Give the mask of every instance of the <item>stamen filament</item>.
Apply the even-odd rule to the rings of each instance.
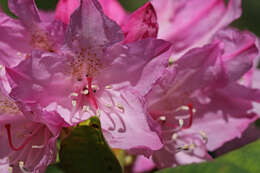
[[[10,124],[6,124],[5,127],[7,131],[8,139],[9,144],[12,150],[17,151],[18,151],[22,149],[31,141],[32,137],[33,136],[28,137],[21,146],[17,147],[14,146],[12,141],[11,132],[11,128],[10,130],[11,125]]]
[[[88,87],[90,100],[93,105],[94,105],[95,109],[98,109],[98,107],[96,99],[94,95],[94,93],[92,89],[92,78],[91,77],[87,77],[88,83]]]

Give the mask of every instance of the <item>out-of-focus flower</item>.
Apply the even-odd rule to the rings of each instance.
[[[143,97],[152,87],[155,82],[160,76],[168,63],[168,57],[163,54],[171,45],[167,42],[154,38],[156,35],[157,25],[146,27],[140,27],[150,23],[155,23],[156,16],[150,6],[150,4],[138,11],[135,16],[142,16],[139,21],[130,17],[130,22],[135,23],[139,27],[126,26],[129,36],[124,39],[124,35],[117,23],[108,18],[103,12],[99,3],[95,0],[83,0],[80,5],[71,16],[65,37],[65,44],[60,47],[57,51],[53,51],[41,49],[35,49],[30,53],[30,57],[24,60],[17,66],[6,69],[13,82],[13,88],[11,92],[11,96],[22,104],[22,111],[29,115],[31,111],[36,113],[43,110],[60,114],[67,122],[73,125],[94,115],[100,116],[101,121],[105,136],[112,147],[128,149],[137,148],[141,151],[146,152],[143,148],[155,150],[159,149],[162,145],[157,134],[150,129],[147,120],[147,113],[144,108]],[[28,18],[35,18],[33,10]],[[147,11],[150,13],[145,14],[141,11]],[[12,5],[16,6],[18,4],[14,3]]]
[[[251,88],[245,81],[244,76],[253,66],[254,60],[258,55],[258,50],[256,46],[256,38],[250,32],[240,32],[234,29],[226,29],[218,32],[214,37],[215,43],[199,48],[192,49],[177,60],[172,62],[162,78],[147,96],[148,109],[153,119],[159,123],[156,128],[164,141],[164,147],[153,154],[153,158],[159,168],[174,166],[184,164],[209,160],[208,150],[213,151],[221,146],[226,142],[240,136],[250,123],[255,121],[258,117],[252,104],[254,102],[260,102],[260,90]]]
[[[158,17],[159,29],[158,37],[169,41],[173,43],[174,45],[173,53],[176,54],[182,55],[190,49],[195,47],[202,46],[207,43],[209,43],[216,32],[230,24],[231,22],[240,17],[241,13],[241,0],[230,0],[226,3],[225,0],[210,0],[206,1],[200,0],[167,0],[163,1],[157,0],[152,0],[152,5],[153,4],[156,11]]]

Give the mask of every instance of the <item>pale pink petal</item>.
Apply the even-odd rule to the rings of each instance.
[[[30,51],[31,49],[30,43],[30,39],[28,38],[29,34],[21,23],[20,21],[16,20],[13,19],[1,12],[0,13],[0,63],[3,65],[11,67],[16,65],[25,58]]]
[[[69,24],[70,20],[70,17],[75,10],[77,9],[80,4],[80,1],[78,0],[59,0],[59,1],[56,8],[55,14],[55,18],[60,20],[66,24]]]
[[[157,37],[158,29],[157,19],[155,11],[151,3],[149,2],[148,1],[145,5],[140,8],[130,15],[128,20],[123,23],[125,24],[121,25],[122,29],[125,35],[125,38],[124,43],[134,42],[135,41],[150,37]]]
[[[223,114],[222,110],[217,111],[219,112],[213,112],[205,114],[203,118],[194,120],[193,126],[192,126],[191,130],[199,131],[203,130],[206,133],[208,140],[207,146],[208,150],[213,151],[223,145],[224,143],[229,141],[235,138],[240,138],[244,130],[246,130],[249,124],[253,122],[257,119],[258,119],[258,116],[254,115],[247,115],[249,116],[244,115],[240,115],[240,117],[236,117],[230,116],[227,114]],[[221,131],[226,133],[220,133],[220,129],[222,130]]]
[[[259,52],[256,46],[256,37],[252,34],[246,31],[242,32],[237,31],[239,30],[233,29],[225,29],[227,30],[223,30],[219,31],[215,37],[216,40],[220,40],[222,42],[224,50],[224,53],[222,57],[223,65],[225,69],[225,73],[226,73],[229,80],[235,80],[235,81],[243,77],[247,72],[250,74],[249,70],[253,67],[254,61],[254,60],[257,56]]]
[[[127,16],[127,14],[125,10],[124,9],[117,0],[99,0],[99,1],[103,8],[103,10],[105,14],[106,15],[110,18],[117,22],[118,24],[122,24],[126,18]]]
[[[1,156],[0,158],[0,172],[3,173],[10,173],[9,168],[10,170],[9,166],[8,157],[2,158]]]
[[[201,137],[199,132],[190,132],[188,133],[182,132],[178,133],[175,133],[176,137],[171,137],[167,140],[166,141],[163,148],[153,153],[153,159],[158,167],[159,168],[175,167],[175,166],[194,163],[198,163],[212,159],[209,155],[206,146],[205,142],[202,137]],[[184,147],[185,149],[182,148]]]
[[[206,1],[202,0],[188,0],[190,1],[182,0],[168,0],[164,1],[156,0],[152,1],[158,16],[159,28],[159,37],[170,41],[175,44],[175,53],[179,52],[191,47],[201,45],[207,43],[214,34],[220,29],[226,26],[239,17],[241,13],[240,4],[241,6],[241,0],[230,0],[227,6],[224,0],[210,0]]]
[[[35,3],[34,4],[34,0],[10,0],[9,3],[9,7],[14,14],[19,17],[19,18],[23,23],[25,25],[29,28],[36,24],[36,23],[40,22],[40,18],[38,12],[38,10]]]
[[[152,160],[152,159],[147,158],[143,156],[137,156],[136,160],[135,161],[134,165],[132,169],[133,173],[142,173],[148,171],[150,171],[155,168],[155,165],[153,161]]]
[[[157,112],[161,110],[168,111],[178,108],[180,106],[186,105],[192,102],[191,94],[198,89],[203,88],[211,84],[215,84],[217,79],[213,67],[216,61],[221,55],[221,49],[219,48],[219,44],[211,44],[213,45],[208,45],[201,48],[192,49],[177,61],[173,62],[173,65],[169,68],[173,68],[172,70],[168,71],[166,75],[162,78],[152,90],[147,99],[149,100],[149,112]],[[157,119],[160,114],[154,113],[154,119]],[[171,115],[168,116],[172,117]]]
[[[101,108],[101,115],[100,115],[102,127],[103,128],[106,139],[112,148],[130,149],[132,150],[136,148],[138,150],[144,154],[148,152],[144,150],[157,150],[163,146],[157,134],[151,130],[148,124],[147,113],[143,108],[144,106],[143,100],[139,97],[137,93],[134,93],[130,90],[125,90],[120,92],[110,92],[102,96],[100,101],[104,100],[103,106]],[[110,106],[106,108],[106,105],[110,105]]]
[[[107,51],[106,57],[104,57],[104,61],[108,61],[110,63],[108,67],[104,69],[102,75],[98,76],[98,81],[102,81],[102,86],[117,84],[121,87],[125,85],[135,87],[140,93],[144,95],[150,90],[151,86],[159,77],[163,73],[163,69],[168,66],[168,54],[161,54],[171,47],[169,43],[162,40],[149,38],[137,42],[131,43],[124,45],[118,44],[110,47]],[[122,74],[122,69],[125,71]],[[151,72],[151,69],[156,70]]]
[[[82,0],[79,8],[72,14],[66,38],[67,43],[70,45],[75,44],[73,40],[78,40],[81,47],[88,48],[90,47],[93,48],[101,47],[121,41],[123,38],[123,34],[120,27],[113,21],[103,14],[101,5],[99,4],[97,0]],[[77,46],[79,45],[74,45]]]
[[[222,155],[236,149],[238,149],[250,143],[255,141],[260,138],[260,131],[259,127],[257,127],[253,124],[245,130],[241,138],[235,138],[235,139],[224,144],[221,148],[217,149],[214,153],[218,156]]]

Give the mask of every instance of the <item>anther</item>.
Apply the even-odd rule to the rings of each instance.
[[[116,106],[123,112],[124,112],[124,108],[121,104],[117,103]]]
[[[84,112],[90,112],[90,110],[89,106],[83,105],[82,110]]]
[[[86,95],[90,94],[89,93],[88,89],[84,89],[82,92],[82,94]]]
[[[183,128],[184,123],[183,119],[179,119],[179,127],[182,128]]]
[[[200,133],[201,136],[205,144],[207,144],[208,140],[208,138],[205,132],[201,130]]]
[[[160,121],[165,122],[166,121],[166,117],[164,116],[160,116],[159,119]]]
[[[44,148],[44,145],[32,145],[32,149],[40,149]]]
[[[105,104],[106,107],[111,108],[113,106],[110,104]]]
[[[71,96],[77,97],[78,95],[79,94],[74,92],[70,94],[72,95]]]
[[[107,85],[106,84],[105,89],[112,89],[112,86],[111,85]]]
[[[72,104],[74,108],[75,107],[77,106],[77,101],[76,100],[72,100]]]
[[[173,133],[172,138],[172,140],[177,140],[178,136],[178,134],[177,133]]]

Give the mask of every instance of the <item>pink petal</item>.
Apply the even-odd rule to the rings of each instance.
[[[113,95],[112,99],[115,105],[116,104],[120,104],[116,110],[111,109],[110,111],[104,107],[101,108],[101,121],[105,136],[108,142],[112,148],[129,149],[134,150],[135,148],[140,150],[144,155],[147,152],[144,150],[156,150],[162,147],[162,144],[157,134],[151,130],[148,124],[147,116],[147,112],[143,109],[144,105],[143,100],[139,97],[137,93],[134,93],[130,90],[126,90],[119,92],[121,93],[115,92],[109,92]],[[111,99],[107,98],[102,98],[107,101]],[[106,97],[105,95],[101,97]],[[110,104],[113,105],[113,103]]]
[[[104,69],[102,75],[98,76],[98,81],[102,81],[102,85],[119,84],[121,87],[125,85],[135,87],[141,94],[145,95],[150,89],[153,83],[160,77],[161,73],[163,73],[163,69],[167,66],[168,62],[168,58],[167,53],[163,54],[162,53],[169,49],[170,45],[169,43],[162,40],[149,38],[136,42],[130,43],[125,45],[117,44],[108,48],[106,56],[103,60],[111,63],[108,67]],[[122,69],[125,71],[122,74]],[[153,69],[153,71],[150,70]]]
[[[133,173],[141,173],[145,172],[150,171],[154,168],[155,168],[155,166],[154,162],[150,159],[143,156],[138,156],[136,160],[135,161],[134,165],[132,169],[133,169]]]
[[[135,41],[143,39],[149,37],[156,37],[158,32],[158,27],[156,14],[154,9],[151,3],[149,2],[146,3],[146,4],[137,10],[132,14],[130,15],[128,20],[122,25],[122,29],[124,33],[126,38],[125,37],[124,43],[134,42]]]
[[[258,117],[257,115],[247,116],[245,115],[240,117],[236,117],[230,116],[223,114],[221,110],[219,112],[213,113],[215,112],[210,112],[204,115],[203,119],[198,119],[194,121],[192,128],[192,130],[196,130],[198,131],[202,130],[206,133],[208,138],[208,142],[207,146],[208,150],[213,151],[218,148],[220,147],[226,142],[238,137],[239,138],[240,138],[243,132],[247,128],[249,124],[255,121]],[[226,133],[220,133],[220,130],[224,132]]]
[[[121,41],[123,37],[121,29],[115,22],[111,20],[103,13],[101,5],[95,0],[82,0],[79,8],[72,14],[71,19],[66,38],[66,40],[69,45],[73,44],[73,40],[79,40],[79,45],[86,45],[83,47],[92,47],[90,48],[102,46],[115,43]]]
[[[229,80],[237,80],[239,79],[250,70],[253,66],[254,60],[257,56],[259,52],[256,46],[256,37],[252,34],[246,31],[242,32],[239,31],[235,29],[227,29],[219,31],[215,37],[216,40],[220,40],[222,42],[224,50],[224,54],[222,57],[223,65],[224,63],[225,72],[228,76]]]
[[[35,3],[34,4],[34,0],[10,0],[9,3],[9,7],[13,13],[19,17],[19,18],[23,23],[25,25],[29,28],[31,27],[33,28],[32,26],[36,24],[34,23],[40,22],[40,18],[38,12],[38,10]]]
[[[159,37],[170,41],[175,44],[175,52],[179,52],[190,47],[201,45],[207,43],[214,34],[220,29],[226,26],[239,17],[241,13],[240,4],[241,6],[241,0],[230,0],[226,7],[224,0],[210,0],[206,1],[202,0],[178,1],[167,0],[162,2],[159,0],[152,1],[158,16],[159,28]]]
[[[79,0],[59,0],[59,1],[56,8],[55,14],[55,18],[60,20],[66,24],[69,24],[70,18],[70,17],[74,11],[78,8],[80,4]]]
[[[117,0],[99,0],[99,1],[103,8],[105,15],[106,15],[110,18],[117,22],[118,24],[122,24],[127,16],[126,11],[124,9]]]
[[[22,24],[17,20],[12,19],[8,16],[1,12],[0,13],[0,55],[1,59],[0,60],[1,64],[7,66],[11,67],[16,65],[25,58],[30,51],[31,49],[30,43],[30,39],[28,38],[28,34],[26,30]]]

